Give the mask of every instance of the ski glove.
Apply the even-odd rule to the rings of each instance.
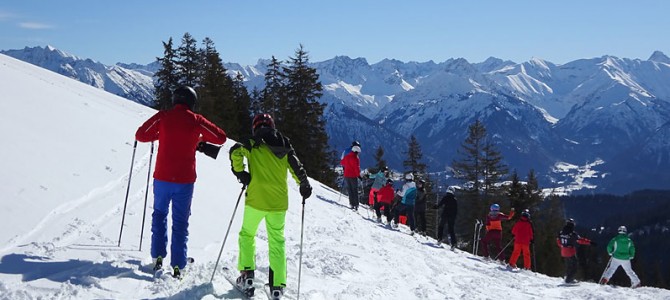
[[[312,189],[311,185],[307,182],[305,180],[305,182],[300,184],[300,193],[303,198],[306,199],[310,197],[312,193]]]
[[[251,176],[248,172],[244,171],[240,171],[242,172],[234,172],[235,175],[240,183],[241,183],[245,186],[248,186],[251,180]]]

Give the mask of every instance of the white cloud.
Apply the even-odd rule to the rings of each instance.
[[[11,13],[3,11],[0,11],[0,21],[5,21],[13,18],[15,15]]]
[[[26,29],[37,29],[35,30],[44,29],[49,29],[54,28],[54,26],[47,24],[35,22],[20,22],[19,25],[19,27]]]

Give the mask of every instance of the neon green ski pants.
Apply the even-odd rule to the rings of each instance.
[[[265,219],[266,228],[268,236],[269,259],[270,267],[273,271],[274,276],[272,286],[286,285],[286,261],[284,232],[286,211],[279,211],[269,212],[256,209],[249,206],[245,206],[243,221],[238,240],[239,247],[238,266],[238,270],[255,270],[255,237],[261,221]]]

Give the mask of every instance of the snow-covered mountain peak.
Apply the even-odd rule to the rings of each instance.
[[[61,50],[51,45],[48,45],[43,48],[38,46],[30,48],[26,46],[25,50],[35,53],[41,52],[50,53],[54,54],[62,58],[68,58],[74,60],[80,60],[82,59],[78,57]]]
[[[666,56],[663,52],[657,50],[652,54],[648,60],[667,64],[670,64],[670,57]]]

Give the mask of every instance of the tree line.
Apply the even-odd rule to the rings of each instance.
[[[155,108],[160,110],[172,107],[171,99],[172,91],[179,86],[186,85],[193,87],[198,94],[198,101],[195,110],[226,131],[229,137],[238,141],[249,136],[253,115],[260,113],[269,113],[273,118],[278,129],[290,138],[296,152],[309,176],[326,184],[334,186],[336,174],[332,169],[335,153],[329,146],[323,115],[325,105],[318,101],[322,94],[322,86],[315,68],[309,67],[309,55],[302,45],[285,61],[278,60],[273,55],[264,77],[265,85],[261,91],[256,88],[249,93],[244,83],[244,76],[238,72],[232,75],[225,67],[213,41],[209,38],[203,38],[200,48],[196,39],[188,33],[184,33],[179,46],[175,46],[172,37],[163,43],[163,57],[157,57],[160,66],[154,77]]]

